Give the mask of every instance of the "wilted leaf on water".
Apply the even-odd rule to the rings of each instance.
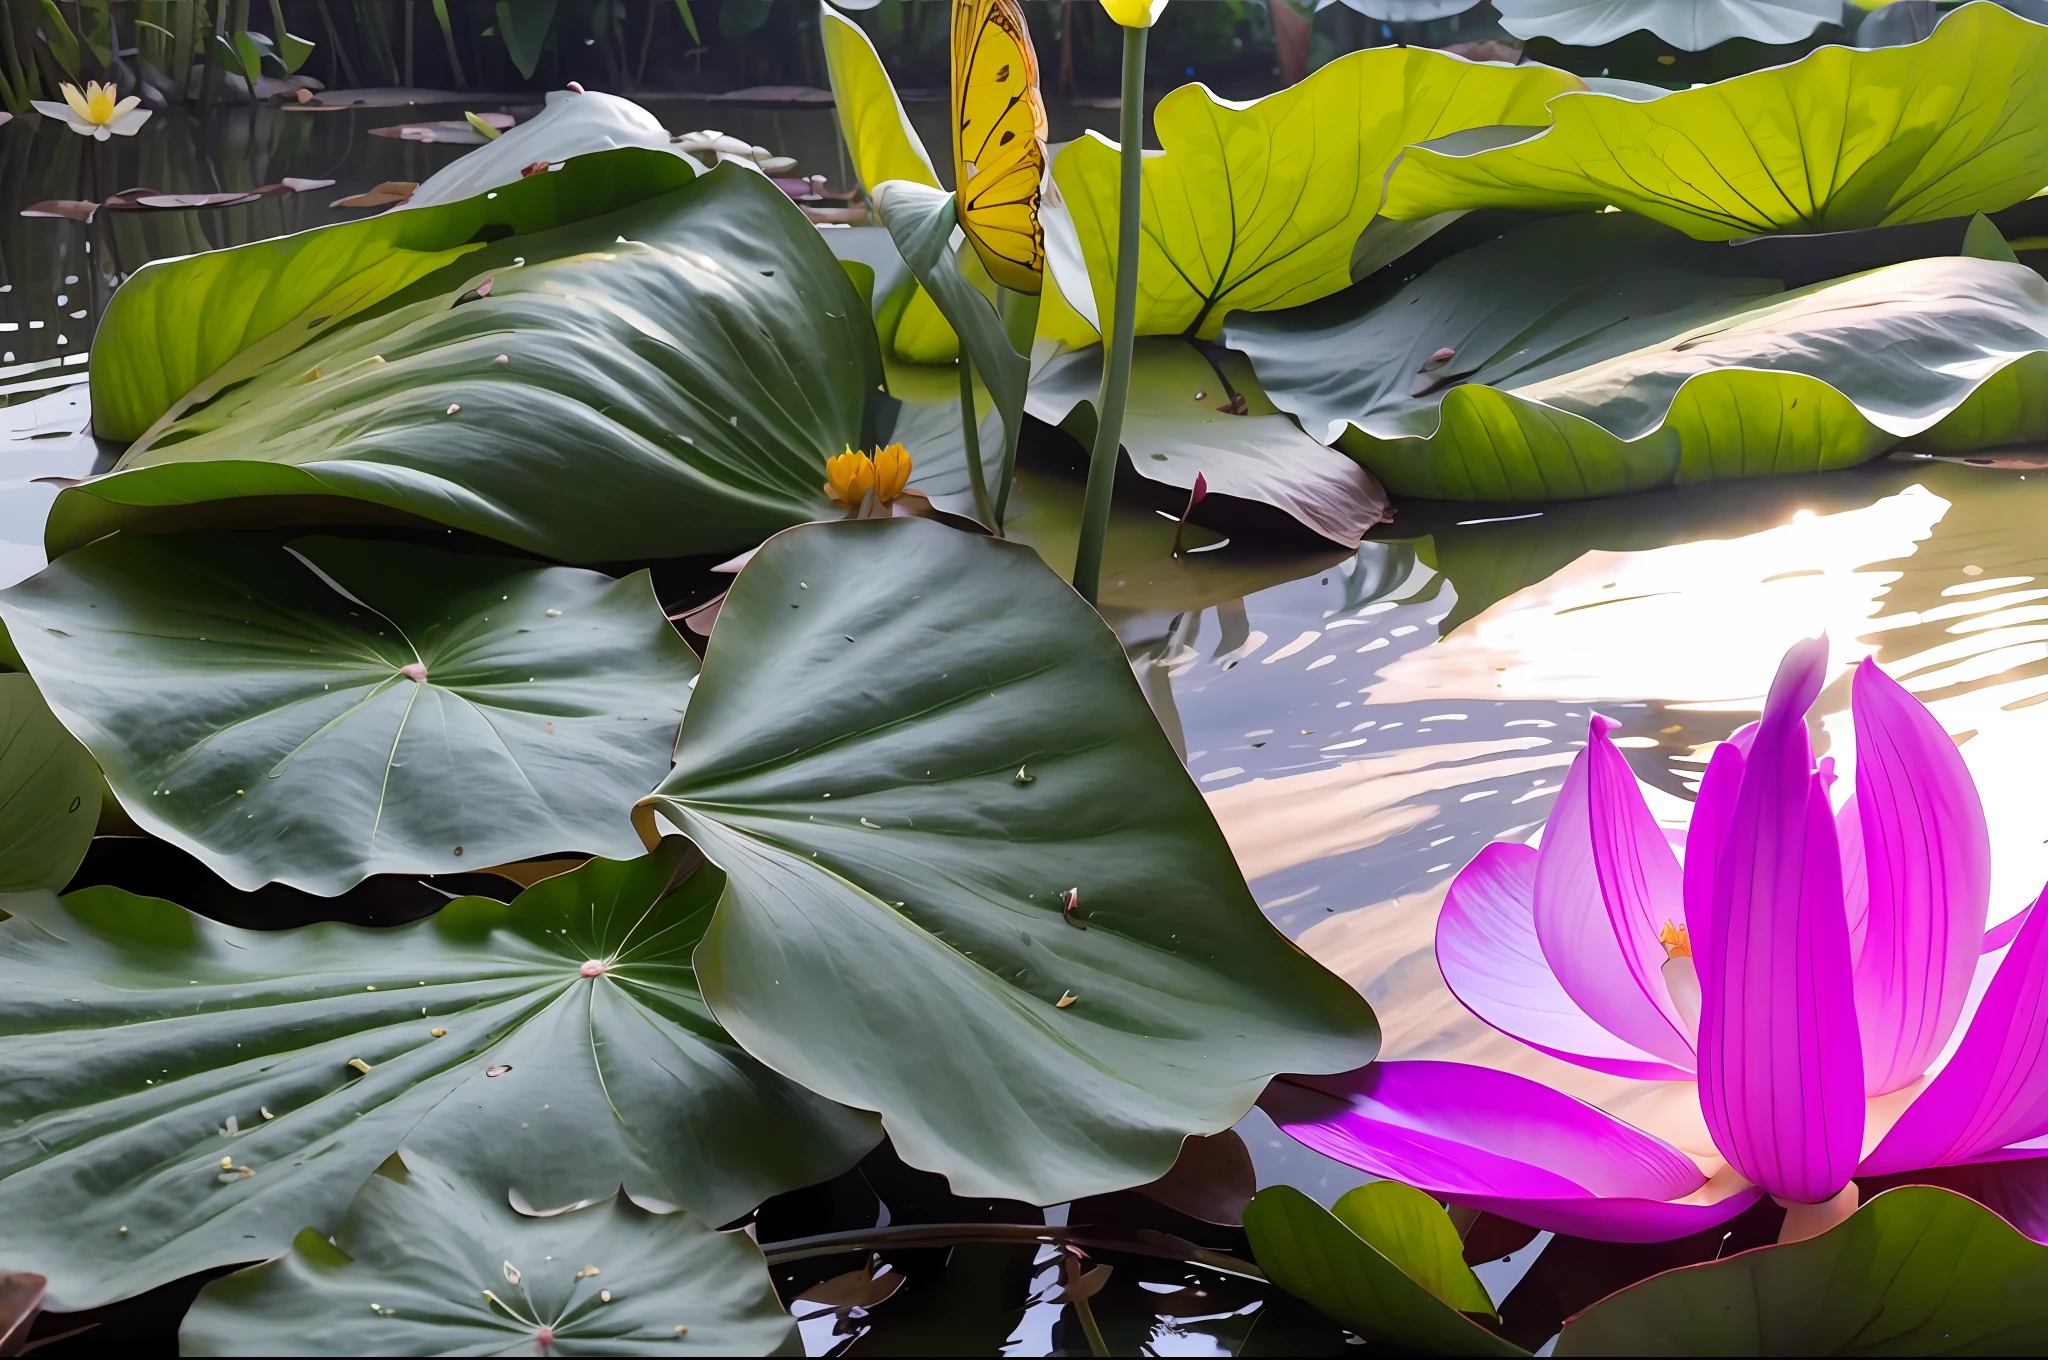
[[[1958,1194],[1928,1186],[1907,1186],[1878,1195],[1837,1227],[1807,1241],[1756,1248],[1719,1261],[1667,1271],[1610,1296],[1567,1322],[1554,1353],[1561,1355],[2034,1355],[2048,1328],[2048,1248],[2031,1241],[1993,1212]]]
[[[364,1182],[331,1237],[306,1228],[281,1258],[216,1280],[200,1292],[179,1332],[184,1355],[430,1355],[536,1353],[544,1355],[801,1355],[793,1322],[779,1304],[759,1250],[743,1232],[721,1233],[687,1212],[654,1213],[619,1192],[566,1214],[534,1219],[515,1212],[491,1186],[426,1158],[395,1154]]]
[[[697,662],[664,618],[644,572],[619,581],[593,572],[387,542],[232,535],[160,537],[122,533],[66,556],[0,596],[0,617],[61,722],[96,755],[114,793],[140,826],[201,858],[226,881],[246,890],[274,881],[331,896],[378,872],[442,873],[565,851],[631,856],[638,847],[627,813],[666,769]]]
[[[6,897],[0,929],[0,1034],[6,1041],[8,1080],[0,1085],[0,1269],[35,1268],[50,1277],[53,1303],[67,1311],[97,1306],[196,1272],[283,1252],[301,1227],[333,1233],[366,1174],[401,1146],[538,1211],[608,1198],[621,1187],[645,1203],[679,1204],[713,1222],[730,1221],[770,1195],[830,1178],[853,1164],[877,1138],[872,1120],[819,1099],[751,1060],[707,1015],[690,961],[723,885],[711,869],[669,885],[695,861],[677,841],[629,863],[599,860],[525,890],[512,904],[461,897],[428,919],[380,930],[329,923],[278,931],[239,930],[116,888]]]
[[[407,202],[418,187],[417,182],[405,181],[384,181],[361,193],[334,200],[330,206],[354,208],[381,208]]]
[[[97,202],[74,200],[43,200],[21,210],[20,216],[34,218],[63,218],[79,222],[89,222],[100,206]]]
[[[824,458],[867,440],[881,372],[874,330],[846,273],[796,206],[757,173],[728,165],[640,203],[550,232],[508,236],[408,290],[378,314],[287,344],[268,338],[178,399],[178,412],[128,449],[115,471],[60,495],[45,533],[53,555],[122,527],[218,522],[221,501],[245,500],[250,518],[430,522],[467,530],[561,561],[612,562],[743,551],[785,526],[839,513],[822,490]],[[557,182],[595,163],[680,165],[657,153],[617,149],[524,182]],[[256,269],[218,260],[223,287],[254,286]],[[376,219],[434,219],[475,210],[473,201]],[[380,238],[361,247],[393,268],[400,252]],[[115,308],[158,266],[146,267],[116,296]],[[94,353],[95,410],[100,399],[102,334]],[[206,289],[158,289],[196,302]]]
[[[47,1283],[44,1277],[30,1273],[17,1272],[0,1276],[0,1355],[19,1355],[30,1331],[41,1310]]]
[[[900,1271],[882,1269],[878,1259],[872,1258],[865,1266],[830,1278],[801,1292],[794,1301],[837,1311],[874,1308],[894,1296],[906,1280]]]
[[[1184,1143],[1180,1154],[1166,1176],[1137,1188],[1138,1192],[1196,1219],[1225,1226],[1241,1224],[1243,1211],[1257,1189],[1255,1171],[1249,1152],[1235,1129],[1216,1134],[1190,1136]]]
[[[1563,94],[1549,104],[1548,127],[1525,139],[1487,149],[1410,147],[1387,177],[1384,214],[1403,219],[1482,207],[1596,211],[1609,205],[1656,219],[1701,238],[1720,240],[1767,232],[1820,232],[1936,219],[2004,208],[2034,194],[2048,178],[2048,141],[2038,131],[2048,116],[2048,29],[1986,2],[1952,11],[1925,42],[1871,50],[1823,46],[1798,61],[1642,101],[1600,93]],[[1602,4],[1609,13],[1631,13],[1636,5]]]
[[[1278,1069],[1349,1070],[1377,1051],[1377,1028],[1358,994],[1286,942],[1259,913],[1206,806],[1154,720],[1114,634],[1029,549],[907,518],[810,525],[771,538],[737,579],[722,608],[671,774],[642,805],[675,823],[731,880],[697,961],[713,1013],[761,1060],[841,1103],[878,1111],[906,1163],[947,1175],[956,1194],[1053,1203],[1148,1182],[1169,1170],[1186,1135],[1230,1128]],[[1062,904],[1076,885],[1087,930],[1069,925]]]

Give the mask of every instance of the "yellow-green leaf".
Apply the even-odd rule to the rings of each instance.
[[[862,185],[867,191],[891,179],[907,180],[937,188],[941,187],[930,159],[907,116],[879,56],[863,30],[828,5],[821,3],[820,29],[840,127]]]
[[[1463,1259],[1463,1244],[1442,1205],[1424,1193],[1397,1181],[1380,1181],[1357,1187],[1335,1201],[1333,1215],[1432,1294],[1460,1311],[1493,1315],[1496,1311],[1483,1286]]]
[[[1343,56],[1287,90],[1247,103],[1221,100],[1200,84],[1185,85],[1163,98],[1153,117],[1163,151],[1145,160],[1137,333],[1215,335],[1230,309],[1264,310],[1303,304],[1349,285],[1354,243],[1378,210],[1386,171],[1406,145],[1482,125],[1543,125],[1549,98],[1584,87],[1577,77],[1548,67],[1478,64],[1425,48],[1377,48]],[[1119,149],[1093,133],[1072,143],[1058,156],[1053,174],[1077,231],[1099,318],[1112,311]]]
[[[1953,12],[1922,43],[1869,50],[1824,46],[1795,63],[1644,101],[1592,93],[1572,94],[1551,103],[1552,125],[1528,139],[1483,150],[1413,147],[1388,176],[1384,213],[1393,218],[1423,218],[1449,210],[1497,207],[1555,210],[1617,206],[1712,240],[1762,233],[1834,231],[1995,211],[2026,198],[2048,181],[2048,30],[1993,4],[1976,3]]]

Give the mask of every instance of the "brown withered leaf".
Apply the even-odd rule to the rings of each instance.
[[[383,208],[406,202],[417,188],[417,182],[385,181],[362,193],[335,200],[329,206],[336,207],[365,208]]]
[[[1137,1192],[1201,1221],[1224,1226],[1241,1226],[1243,1209],[1257,1189],[1255,1172],[1248,1150],[1235,1130],[1212,1135],[1193,1135],[1187,1138],[1173,1167],[1161,1179],[1137,1188]]]
[[[841,1312],[857,1308],[865,1310],[875,1308],[890,1298],[903,1286],[905,1276],[897,1272],[879,1273],[879,1260],[872,1257],[866,1266],[828,1279],[799,1294],[794,1302],[811,1304]]]

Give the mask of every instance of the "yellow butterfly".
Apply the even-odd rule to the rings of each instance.
[[[958,216],[967,237],[994,282],[1013,291],[1036,294],[1042,290],[1045,256],[1039,208],[1046,153],[1047,119],[1040,94],[1037,60],[1018,0],[954,0],[952,30],[952,105]]]

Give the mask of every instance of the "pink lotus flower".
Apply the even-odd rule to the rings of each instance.
[[[1980,1163],[1972,1191],[2001,1209],[2000,1177],[2034,1178],[2048,1146],[2048,912],[2030,909],[1987,934],[1991,852],[1981,801],[1955,746],[1927,709],[1867,659],[1855,671],[1851,705],[1859,752],[1851,797],[1831,812],[1832,761],[1813,759],[1805,717],[1822,684],[1827,646],[1819,639],[1795,645],[1782,662],[1761,719],[1715,749],[1698,794],[1680,861],[1597,714],[1536,847],[1491,844],[1454,880],[1437,927],[1437,962],[1452,992],[1483,1022],[1543,1052],[1584,1067],[1649,1083],[1694,1083],[1706,1129],[1725,1164],[1712,1176],[1677,1146],[1548,1086],[1505,1071],[1451,1062],[1389,1061],[1336,1077],[1291,1077],[1274,1083],[1262,1103],[1286,1132],[1328,1156],[1456,1202],[1561,1232],[1618,1241],[1664,1240],[1713,1227],[1768,1193],[1788,1208],[1786,1240],[1823,1230],[1856,1207],[1854,1179]]]

